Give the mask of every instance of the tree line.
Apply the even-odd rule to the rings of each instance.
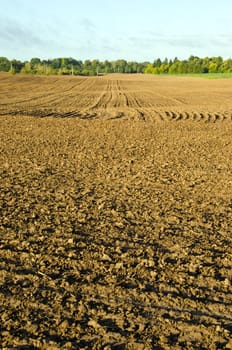
[[[41,58],[32,58],[30,61],[22,62],[18,60],[9,60],[5,57],[0,57],[0,71],[10,72],[11,73],[40,74],[52,75],[56,74],[65,75],[78,75],[91,76],[110,73],[143,73],[146,67],[149,62],[137,63],[139,62],[128,62],[122,59],[114,61],[110,61],[106,60],[102,62],[96,59],[94,60],[87,60],[83,61],[72,58],[59,58],[44,60],[39,59]]]
[[[33,58],[29,61],[22,61],[14,59],[10,60],[5,57],[0,57],[0,71],[9,72],[13,74],[17,73],[32,74],[38,74],[53,75],[57,74],[64,75],[78,75],[91,76],[112,73],[135,73],[158,74],[182,74],[227,73],[232,73],[232,59],[224,59],[220,56],[216,57],[209,57],[201,58],[192,55],[186,60],[180,60],[177,58],[168,60],[166,57],[163,61],[159,58],[155,59],[153,63],[149,62],[144,62],[140,63],[135,61],[129,62],[123,59],[113,61],[88,60],[83,61],[72,58],[59,58],[44,60],[39,59],[41,58]]]
[[[174,60],[170,60],[166,59],[162,61],[158,58],[153,63],[149,63],[145,68],[144,73],[151,74],[193,74],[216,73],[232,73],[232,59],[228,59],[224,60],[221,56],[215,57],[210,57],[200,58],[196,56],[191,55],[188,60],[180,60],[176,57]]]

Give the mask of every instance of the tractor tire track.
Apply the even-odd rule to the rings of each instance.
[[[230,122],[232,118],[232,104],[228,97],[231,90],[231,81],[223,82],[223,86],[216,82],[204,82],[196,80],[185,80],[172,77],[167,79],[140,75],[109,75],[101,77],[28,76],[22,75],[10,76],[2,75],[0,90],[0,115],[50,117],[63,117],[111,119],[128,118],[132,120],[175,122],[197,122],[210,123]]]

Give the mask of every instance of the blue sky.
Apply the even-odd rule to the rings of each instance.
[[[152,61],[156,58],[172,58],[177,57],[183,59],[193,54],[201,57],[210,56],[221,56],[225,58],[232,57],[232,23],[231,19],[232,7],[232,0],[121,0],[42,0],[38,1],[28,0],[0,0],[0,56],[5,56],[11,59],[29,60],[33,57],[39,57],[43,59],[62,57],[72,57],[83,60],[87,59],[114,60],[122,58],[127,60],[146,61]]]

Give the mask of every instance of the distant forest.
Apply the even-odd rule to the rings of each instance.
[[[130,62],[123,59],[112,61],[87,60],[83,61],[72,58],[59,58],[44,60],[39,59],[41,58],[33,58],[29,61],[22,62],[22,61],[14,59],[10,60],[5,57],[0,57],[0,71],[9,72],[13,74],[18,73],[30,74],[61,75],[77,75],[92,76],[110,73],[127,73],[166,74],[182,74],[227,73],[232,73],[232,59],[227,59],[225,60],[221,57],[209,57],[201,58],[191,55],[188,60],[180,60],[177,58],[168,60],[166,57],[163,61],[159,58],[155,59],[153,63],[149,62],[145,62],[139,63],[134,61]]]

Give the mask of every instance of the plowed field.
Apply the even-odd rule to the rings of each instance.
[[[231,100],[232,86],[230,79],[209,80],[197,78],[156,77],[144,75],[109,75],[102,77],[54,77],[32,76],[10,76],[3,73],[0,77],[1,84],[0,91],[0,115],[31,116],[46,117],[50,116],[59,117],[76,117],[88,119],[112,119],[116,118],[150,120],[154,121],[193,120],[211,121],[232,120],[232,104]]]
[[[89,78],[75,77],[46,77],[0,74],[0,323],[0,349],[129,349],[133,350],[232,349],[232,117],[232,80],[207,80],[196,78],[113,75]]]

